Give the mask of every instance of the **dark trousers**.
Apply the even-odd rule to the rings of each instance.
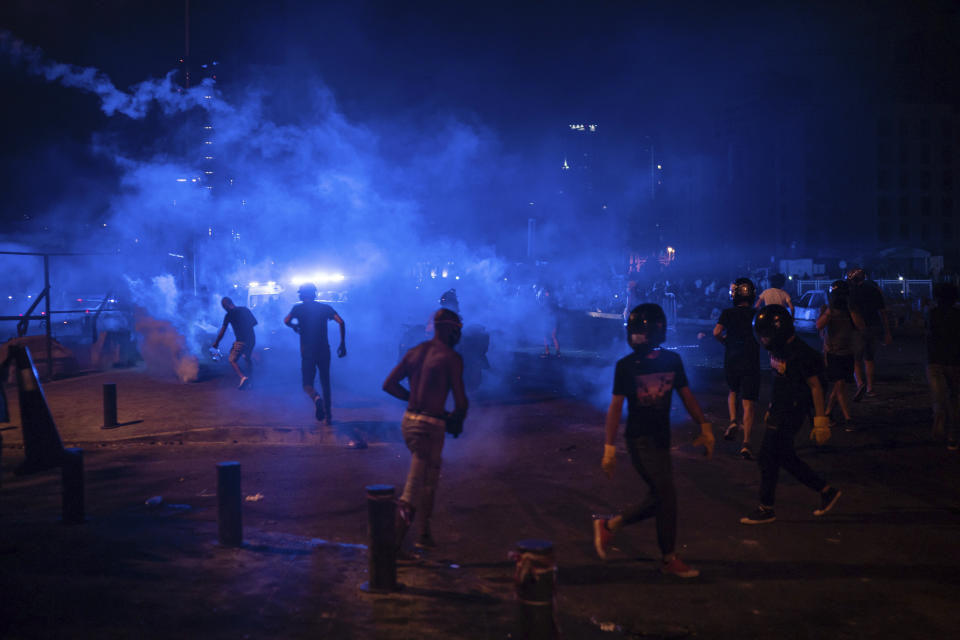
[[[807,419],[805,414],[779,416],[775,426],[767,424],[758,457],[761,474],[760,501],[763,506],[774,507],[776,488],[781,466],[805,486],[819,492],[826,486],[826,482],[812,470],[810,466],[797,456],[794,446],[794,440],[798,431]]]
[[[312,398],[318,395],[313,385],[315,375],[319,377],[325,411],[328,419],[331,415],[330,367],[331,356],[328,349],[311,352],[301,352],[301,369],[303,390]]]
[[[648,437],[626,438],[627,447],[633,466],[648,486],[648,493],[643,501],[627,508],[621,514],[625,525],[635,523],[655,516],[658,544],[663,555],[672,554],[675,548],[677,521],[677,500],[673,479],[672,462],[669,447],[659,447]]]

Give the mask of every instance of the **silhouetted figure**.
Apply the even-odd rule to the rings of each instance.
[[[240,379],[238,389],[244,389],[248,387],[253,370],[252,353],[255,346],[255,339],[254,326],[259,324],[250,310],[246,307],[237,306],[230,297],[223,297],[221,301],[222,306],[226,312],[222,325],[212,346],[215,350],[224,336],[228,325],[232,326],[235,338],[228,357],[229,362]],[[245,374],[239,365],[239,361],[241,357],[245,359],[247,370]]]
[[[960,448],[960,309],[956,305],[958,298],[957,286],[949,283],[939,283],[934,288],[934,298],[938,304],[929,311],[926,324],[927,352],[927,374],[932,396],[933,420],[932,434],[935,439],[941,439],[946,436],[948,449],[953,450]]]
[[[854,426],[847,399],[846,385],[854,383],[854,354],[856,343],[857,331],[863,330],[864,324],[858,312],[849,308],[849,286],[846,281],[838,280],[831,284],[829,303],[821,309],[816,325],[822,336],[826,363],[825,375],[827,384],[831,386],[825,409],[826,416],[830,417],[835,403],[840,406],[846,431],[852,431]]]
[[[749,278],[738,278],[730,287],[730,297],[733,305],[722,312],[713,331],[713,336],[725,346],[724,368],[728,389],[727,400],[729,423],[724,433],[724,440],[733,440],[741,427],[737,420],[737,396],[740,395],[743,411],[742,429],[743,433],[743,443],[739,454],[745,459],[752,459],[751,438],[759,395],[760,381],[759,347],[753,335],[754,302],[756,298],[756,288]]]
[[[848,272],[846,278],[850,285],[849,306],[851,310],[856,311],[863,320],[865,327],[858,332],[854,357],[855,376],[858,387],[853,399],[858,402],[865,397],[874,397],[875,357],[880,344],[888,345],[892,344],[892,337],[889,326],[889,322],[882,293],[876,284],[867,280],[866,271],[858,266]]]
[[[347,353],[345,343],[345,323],[333,308],[316,300],[317,290],[314,284],[306,283],[299,287],[298,292],[301,302],[295,305],[284,319],[284,323],[300,335],[301,371],[303,389],[315,404],[315,418],[329,426],[332,422],[330,381],[330,352],[327,323],[332,320],[339,324],[340,336],[340,343],[337,350],[338,357],[345,357]],[[312,384],[318,375],[323,394],[321,398]]]

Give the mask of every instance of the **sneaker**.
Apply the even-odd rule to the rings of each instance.
[[[843,425],[845,432],[853,432],[857,431],[857,426],[856,421],[852,418],[844,421]]]
[[[740,457],[745,460],[753,460],[754,456],[752,451],[749,445],[744,444],[739,452]]]
[[[597,554],[601,559],[606,560],[607,556],[607,550],[613,538],[613,532],[607,528],[608,519],[600,518],[593,519],[594,539],[594,543]]]
[[[951,451],[955,451],[960,450],[960,443],[959,443],[955,441],[951,441],[953,442],[948,442],[947,446],[947,450]]]
[[[821,502],[821,507],[813,512],[813,516],[820,516],[824,515],[831,510],[841,495],[841,491],[832,487],[826,492],[821,492],[820,496]]]
[[[878,397],[877,396],[876,392],[872,389],[868,389],[866,392],[865,397],[867,399],[875,399]]]
[[[318,396],[314,398],[315,408],[315,416],[317,421],[323,422],[325,418],[325,412],[322,397]]]
[[[773,508],[768,508],[761,505],[747,516],[740,519],[740,523],[750,525],[771,523],[775,521],[775,513]]]
[[[681,578],[693,578],[699,576],[700,572],[686,565],[678,556],[674,555],[671,560],[663,562],[660,569],[661,573],[665,575],[672,575]]]
[[[866,386],[859,386],[853,397],[853,402],[860,402],[863,398],[867,391]]]
[[[237,388],[240,390],[246,389],[249,385],[249,377],[245,376],[243,377],[242,377]]]
[[[731,421],[725,431],[723,437],[725,441],[733,440],[740,428],[736,421]]]

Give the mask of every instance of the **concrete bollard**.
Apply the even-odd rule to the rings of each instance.
[[[61,467],[62,475],[62,524],[79,524],[85,522],[85,495],[83,453],[82,448],[65,448]]]
[[[396,574],[397,545],[396,534],[396,514],[397,510],[394,486],[377,484],[367,486],[368,528],[369,581],[360,586],[361,590],[371,593],[390,593],[398,590],[403,587],[397,583]]]
[[[218,529],[219,533],[219,544],[226,547],[239,547],[243,545],[242,526],[241,467],[239,462],[230,461],[217,464]]]
[[[118,427],[117,396],[117,389],[115,383],[103,383],[103,411],[104,419],[102,429],[112,429]]]
[[[559,628],[556,622],[555,602],[556,564],[553,546],[549,541],[532,539],[518,542],[515,550],[509,556],[516,561],[514,581],[518,605],[517,616],[517,638],[524,640],[553,640],[559,637]]]

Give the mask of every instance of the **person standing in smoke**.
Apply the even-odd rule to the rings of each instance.
[[[875,283],[867,280],[867,274],[863,268],[855,267],[848,271],[846,278],[850,284],[849,305],[850,309],[858,313],[863,320],[864,328],[858,332],[854,357],[855,377],[858,387],[853,399],[856,403],[865,397],[874,398],[875,358],[879,343],[888,346],[893,343],[883,294]]]
[[[345,343],[345,322],[331,306],[316,301],[317,289],[312,283],[304,283],[299,287],[298,292],[301,302],[295,305],[284,319],[284,324],[292,328],[300,336],[301,371],[303,389],[315,404],[315,418],[328,426],[332,425],[330,378],[330,352],[327,323],[332,320],[339,325],[340,341],[337,351],[338,357],[343,358],[347,353]],[[313,385],[314,380],[318,374],[323,395],[318,394]]]
[[[836,280],[831,285],[828,304],[821,309],[816,325],[822,336],[826,365],[825,376],[827,382],[831,387],[826,404],[825,413],[830,419],[835,403],[840,407],[845,430],[854,431],[854,426],[847,397],[847,383],[854,383],[854,352],[856,332],[864,329],[864,322],[857,312],[849,308],[849,284],[843,280]]]
[[[812,409],[814,426],[809,437],[819,445],[824,445],[831,435],[828,418],[825,414],[823,391],[819,376],[823,372],[824,364],[822,355],[796,336],[793,317],[784,306],[774,304],[765,306],[754,319],[754,328],[758,341],[769,351],[773,379],[772,400],[767,414],[766,427],[758,457],[761,474],[760,505],[750,514],[740,519],[740,523],[750,525],[771,523],[775,521],[774,503],[780,468],[784,468],[801,483],[819,493],[821,506],[813,512],[813,516],[822,516],[831,510],[842,493],[828,484],[797,456],[794,446],[795,436],[806,420]]]
[[[254,326],[259,324],[250,310],[246,307],[236,306],[230,297],[222,297],[221,304],[226,313],[221,327],[212,345],[213,349],[217,349],[225,334],[228,325],[232,326],[235,338],[228,357],[229,362],[240,379],[238,389],[247,389],[253,371],[252,354],[255,344]],[[247,371],[245,374],[239,365],[239,360],[242,356],[246,362]]]
[[[457,437],[461,432],[469,408],[463,378],[463,359],[454,349],[461,337],[462,322],[458,314],[449,309],[440,308],[433,316],[434,336],[409,350],[387,377],[382,387],[385,392],[408,403],[401,424],[403,438],[412,455],[411,463],[402,495],[398,501],[397,524],[397,546],[399,550],[419,508],[421,516],[421,533],[417,546],[422,548],[435,546],[430,524],[441,467],[441,455],[446,432]],[[452,392],[455,411],[448,413],[445,407],[447,396]],[[399,383],[405,378],[409,378],[409,390]]]
[[[729,424],[724,433],[724,440],[732,440],[741,427],[737,420],[737,396],[740,395],[743,412],[742,428],[743,432],[743,444],[740,450],[741,457],[748,460],[754,458],[750,447],[752,428],[755,421],[756,405],[759,398],[760,376],[759,347],[753,335],[754,302],[756,298],[756,288],[749,278],[737,278],[730,288],[730,296],[733,306],[722,311],[712,335],[725,346],[724,369],[729,392],[727,400]]]
[[[559,306],[555,296],[552,290],[549,286],[543,286],[539,291],[537,297],[543,309],[544,335],[544,352],[541,357],[548,357],[550,354],[550,349],[551,343],[554,348],[555,356],[560,357],[560,351],[558,337],[558,326]]]
[[[616,459],[615,443],[625,399],[629,405],[625,434],[626,444],[633,466],[649,487],[645,500],[610,518],[595,518],[593,524],[595,549],[600,559],[606,559],[608,548],[614,535],[621,527],[655,516],[658,542],[662,555],[660,570],[663,574],[686,578],[698,577],[699,571],[686,565],[675,553],[677,505],[670,451],[670,412],[672,392],[676,391],[692,419],[700,425],[701,433],[694,441],[693,445],[705,447],[707,457],[712,456],[715,442],[711,423],[707,422],[688,384],[681,358],[675,352],[659,349],[666,337],[667,321],[661,306],[645,302],[632,310],[627,323],[627,340],[634,352],[619,360],[616,365],[612,399],[607,413],[604,452],[601,464],[603,471],[612,477]]]

